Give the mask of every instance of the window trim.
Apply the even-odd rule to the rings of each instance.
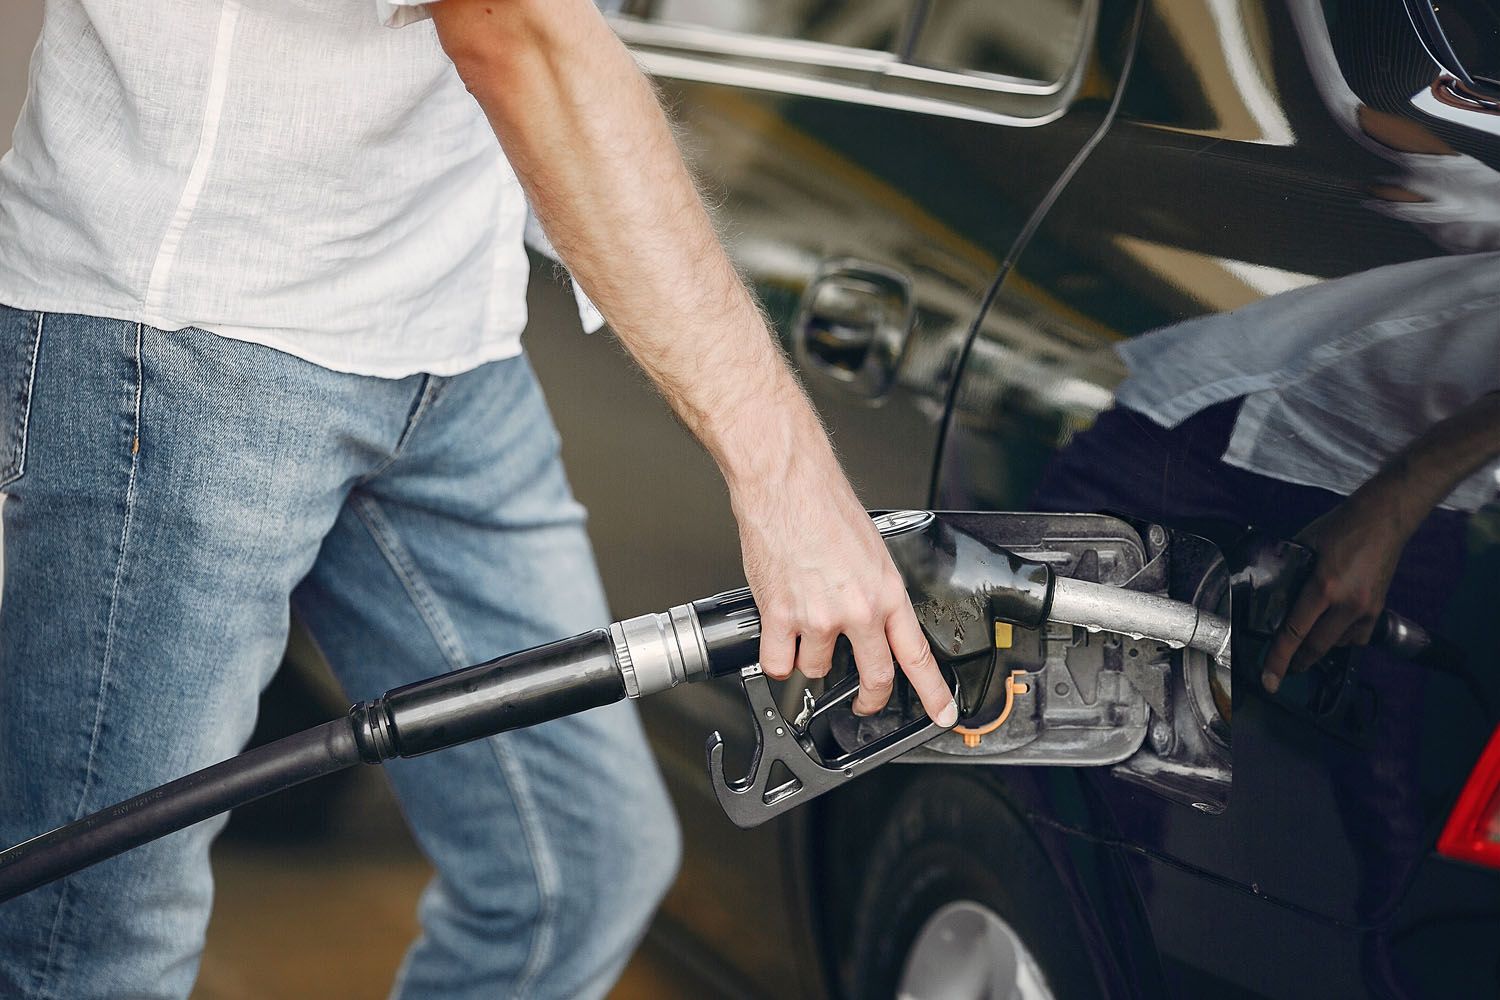
[[[881,72],[898,58],[894,53],[805,40],[781,38],[696,25],[658,22],[620,13],[607,18],[616,32],[627,43],[663,48],[687,50],[700,53],[831,68]]]
[[[1099,0],[1082,0],[1079,40],[1073,62],[1056,81],[1050,82],[972,71],[938,69],[903,60],[897,53],[683,24],[665,23],[627,14],[609,15],[611,26],[633,51],[643,70],[656,76],[848,102],[1019,127],[1043,125],[1059,118],[1081,86],[1088,59],[1096,41]],[[1009,96],[1025,102],[1042,102],[1036,114],[994,110],[986,99]],[[899,48],[910,52],[918,35],[912,33]],[[930,93],[931,88],[952,92],[952,96]]]
[[[731,86],[780,94],[833,100],[860,105],[924,113],[1012,127],[1037,127],[1059,119],[1067,109],[1059,107],[1035,116],[1020,116],[985,110],[970,104],[874,89],[867,85],[801,76],[752,66],[713,62],[694,57],[661,52],[636,52],[636,62],[650,75],[665,78]]]
[[[1072,65],[1059,81],[1050,83],[1024,78],[974,71],[962,71],[941,69],[910,62],[896,61],[884,71],[888,77],[933,83],[978,90],[1006,93],[1045,96],[1059,93],[1065,88],[1067,78],[1075,71]]]

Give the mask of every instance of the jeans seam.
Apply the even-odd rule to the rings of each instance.
[[[134,346],[135,382],[130,470],[127,479],[124,513],[105,629],[105,642],[102,658],[95,718],[85,765],[84,784],[72,817],[75,821],[84,815],[86,803],[96,775],[96,756],[105,713],[104,709],[114,647],[116,619],[133,515],[139,461],[143,387],[143,345],[144,325],[137,322]],[[53,969],[70,883],[65,879],[61,886],[48,943],[47,954],[39,982],[43,995],[49,993],[44,984]]]
[[[524,771],[495,737],[485,740],[507,784],[523,831],[538,898],[538,912],[533,936],[514,993],[524,997],[552,950],[559,881],[556,860],[547,848],[547,841]],[[365,526],[453,669],[468,665],[468,659],[454,627],[376,500],[365,493],[351,496],[352,509]]]
[[[417,400],[398,439],[392,449],[391,454],[356,481],[356,486],[372,481],[392,465],[401,457],[404,448],[436,398],[439,379],[430,375],[424,375],[424,380]]]
[[[530,987],[551,955],[555,934],[555,921],[558,899],[558,873],[556,860],[547,847],[547,841],[525,773],[496,736],[486,741],[510,788],[512,800],[523,831],[538,898],[538,912],[527,958],[517,979],[515,994],[522,997],[530,995]]]
[[[434,593],[375,499],[367,494],[354,494],[349,499],[356,515],[364,524],[417,610],[451,667],[456,669],[469,665],[465,649],[451,620],[441,607]]]
[[[26,401],[23,411],[20,433],[19,453],[13,474],[0,483],[0,488],[24,477],[28,445],[30,417],[34,398],[35,386],[41,340],[43,332],[45,313],[39,310],[36,314],[25,394]]]

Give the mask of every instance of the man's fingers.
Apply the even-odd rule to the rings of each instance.
[[[809,679],[814,679],[826,676],[830,669],[835,643],[837,638],[836,634],[811,632],[804,631],[798,639],[795,663],[796,669]]]
[[[1296,602],[1272,642],[1265,659],[1262,676],[1263,685],[1271,694],[1276,692],[1293,658],[1327,606],[1327,600],[1322,595],[1320,590],[1310,585],[1305,585],[1301,589]]]
[[[876,714],[886,705],[893,690],[895,668],[892,653],[883,631],[877,627],[849,634],[859,678],[859,689],[851,708],[855,715],[866,716]]]
[[[903,603],[903,607],[892,615],[886,622],[886,637],[891,651],[916,692],[928,716],[942,726],[950,727],[956,724],[958,717],[958,708],[933,656],[927,641],[911,609]]]
[[[1374,630],[1380,616],[1380,610],[1370,614],[1358,615],[1346,631],[1342,639],[1337,645],[1354,645],[1359,646],[1368,645],[1372,639]]]
[[[1352,612],[1331,606],[1320,618],[1309,633],[1291,660],[1291,670],[1296,671],[1306,670],[1323,657],[1340,642],[1352,625],[1356,617]]]
[[[761,635],[759,660],[762,671],[769,677],[776,680],[786,680],[792,673],[796,648],[795,636],[789,631],[781,627],[767,626],[763,621],[763,630]]]

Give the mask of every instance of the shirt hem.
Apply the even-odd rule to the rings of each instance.
[[[267,347],[335,372],[387,379],[399,379],[418,374],[427,374],[442,377],[459,375],[488,363],[518,357],[523,353],[519,335],[475,351],[434,360],[409,358],[369,364],[327,357],[257,328],[243,328],[216,324],[200,325],[195,328],[232,340]]]
[[[402,358],[366,363],[326,356],[266,329],[220,324],[185,323],[145,314],[143,310],[74,300],[60,301],[43,296],[34,298],[23,294],[15,295],[0,288],[0,304],[22,311],[85,316],[130,323],[140,323],[168,332],[190,329],[200,329],[213,335],[278,351],[330,371],[386,379],[399,379],[418,374],[429,374],[441,377],[458,375],[488,363],[518,357],[524,353],[520,333],[488,343],[477,350],[435,359]]]

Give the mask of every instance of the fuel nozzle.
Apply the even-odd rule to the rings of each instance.
[[[675,687],[679,684],[708,678],[731,676],[757,661],[760,633],[760,617],[749,588],[740,588],[657,613],[649,613],[612,624],[609,630],[616,659],[629,697],[639,698]]]
[[[616,623],[609,631],[615,657],[629,697],[642,697],[699,679],[738,675],[755,724],[756,744],[747,774],[733,780],[725,775],[723,738],[715,731],[707,745],[710,776],[719,803],[738,826],[754,826],[946,732],[925,716],[915,698],[899,691],[886,711],[870,719],[851,714],[859,677],[853,672],[807,704],[794,720],[785,719],[757,662],[760,618],[747,588]],[[928,511],[896,511],[873,518],[905,583],[916,616],[964,718],[983,701],[995,668],[994,644],[997,626],[1037,629],[1052,621],[1198,648],[1226,662],[1229,654],[1229,621],[1183,603],[1154,595],[1057,577],[1049,565],[995,545]],[[1028,690],[1025,676],[1002,678],[1007,700]],[[964,734],[976,740],[1007,720],[1002,716]],[[774,786],[767,783],[778,761],[791,775]]]

